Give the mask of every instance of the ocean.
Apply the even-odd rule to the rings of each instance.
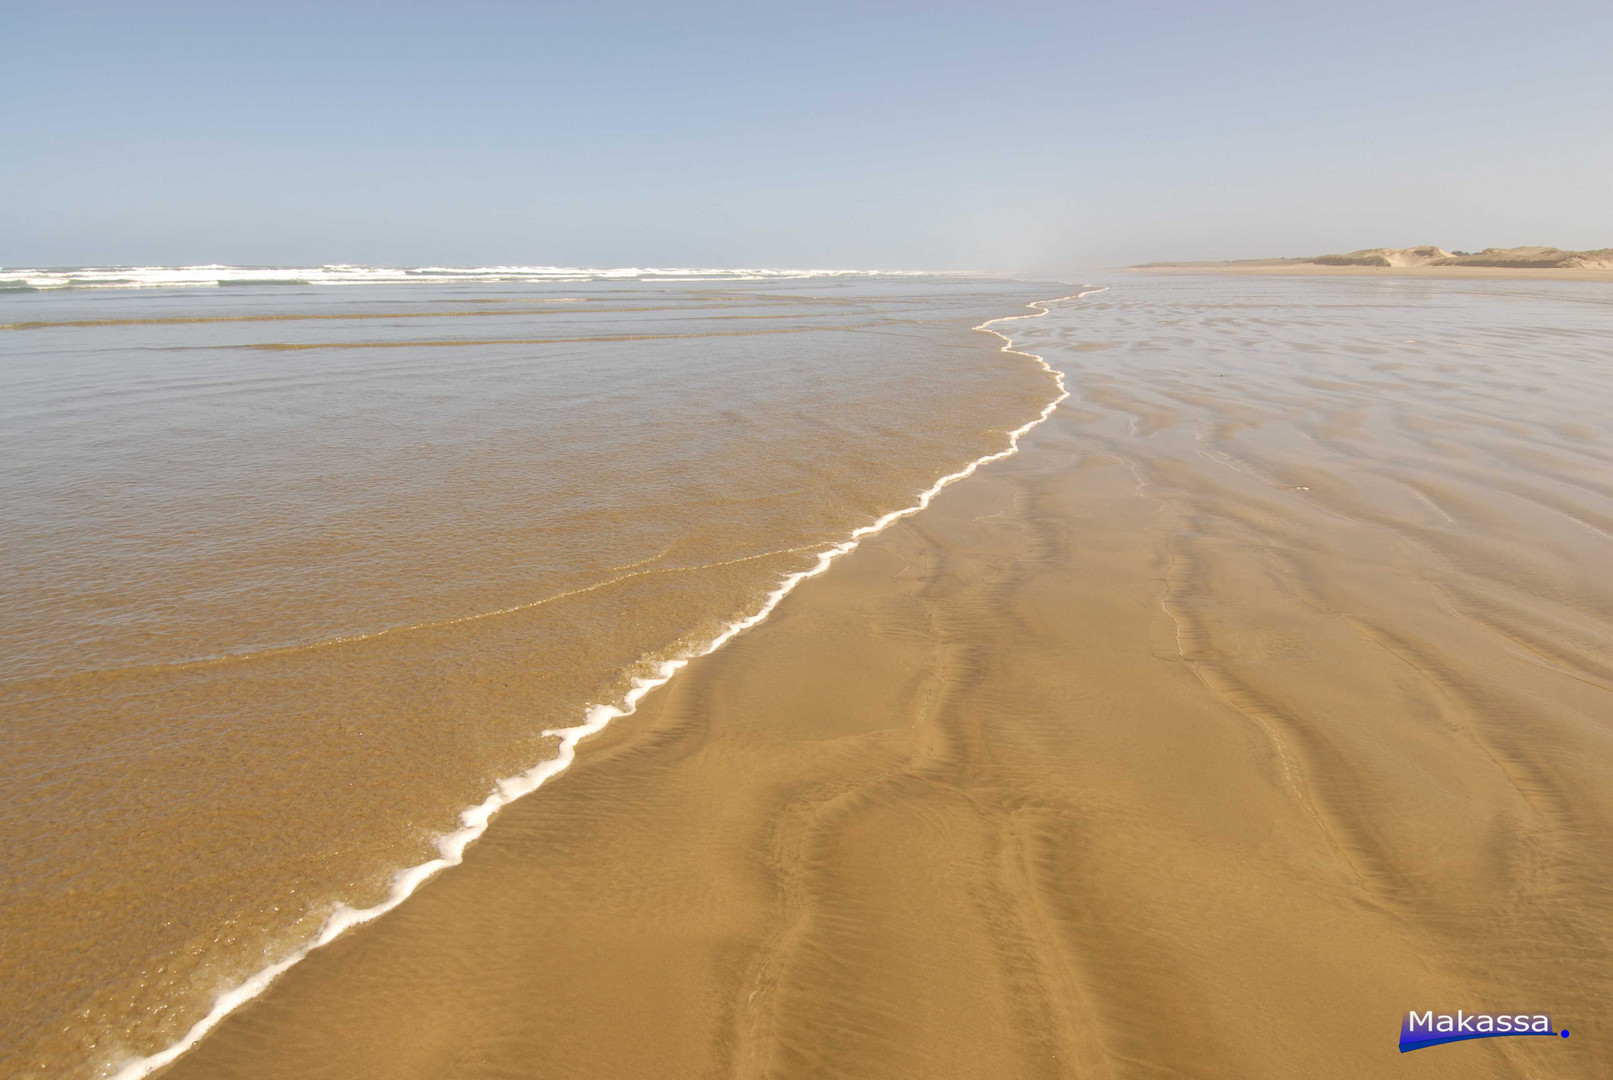
[[[1076,290],[1064,283],[927,275],[768,271],[188,267],[0,271],[0,500],[0,708],[4,708],[0,894],[0,1073],[17,1077],[135,1075],[315,944],[389,907],[460,853],[498,808],[564,766],[578,737],[628,708],[639,693],[776,601],[781,588],[945,477],[997,453],[1062,394],[1050,371],[977,326]]]

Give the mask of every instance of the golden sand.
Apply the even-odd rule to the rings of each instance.
[[[1372,335],[1364,294],[1305,294],[1338,354],[1310,365],[1297,314],[1286,349],[1257,353],[1258,303],[1180,299],[1128,309],[1119,295],[1090,302],[1108,337],[1072,319],[1035,328],[1027,344],[1070,372],[1074,396],[1009,459],[954,487],[790,595],[770,620],[689,667],[627,719],[586,744],[573,770],[504,813],[466,858],[397,911],[314,954],[177,1063],[165,1077],[869,1077],[1604,1077],[1613,957],[1613,588],[1613,447],[1571,408],[1605,374],[1565,353],[1565,396],[1526,392],[1539,373]],[[1576,1037],[1479,1041],[1400,1056],[1394,1042],[1407,1009],[1548,1011]],[[1119,334],[1150,324],[1177,336],[1176,353]]]

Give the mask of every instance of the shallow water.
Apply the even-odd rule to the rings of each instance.
[[[340,287],[292,284],[0,292],[0,495],[8,509],[0,529],[0,701],[5,709],[0,930],[7,970],[0,991],[0,1064],[8,1075],[86,1075],[171,1043],[205,1012],[212,997],[311,938],[335,906],[382,900],[397,869],[435,857],[437,839],[496,782],[555,755],[546,730],[577,723],[587,703],[619,701],[632,677],[701,645],[819,551],[971,460],[997,450],[1056,393],[1047,372],[971,327],[1068,287],[952,278],[826,276],[798,279],[680,281],[639,277],[622,280],[422,281]]]

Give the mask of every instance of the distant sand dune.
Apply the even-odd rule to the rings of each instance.
[[[1197,262],[1162,262],[1136,265],[1132,270],[1211,271],[1258,273],[1284,272],[1293,273],[1317,272],[1322,269],[1488,271],[1492,277],[1494,271],[1550,271],[1561,277],[1563,272],[1589,272],[1592,279],[1599,279],[1602,273],[1613,273],[1613,248],[1574,251],[1545,246],[1489,248],[1477,253],[1448,251],[1433,244],[1404,248],[1370,248],[1345,253],[1299,257]]]

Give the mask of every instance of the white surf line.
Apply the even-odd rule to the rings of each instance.
[[[216,997],[209,1014],[197,1021],[182,1039],[158,1053],[125,1062],[110,1080],[140,1080],[183,1055],[232,1012],[263,993],[278,977],[315,950],[326,945],[354,927],[372,921],[403,903],[414,891],[439,872],[462,862],[466,848],[485,832],[496,813],[510,803],[534,791],[572,765],[579,741],[605,729],[613,720],[632,715],[647,693],[667,683],[694,658],[711,654],[738,635],[764,621],[800,582],[824,573],[834,561],[857,548],[861,541],[928,507],[941,490],[974,474],[981,466],[1015,455],[1022,437],[1045,421],[1069,395],[1064,373],[1051,367],[1041,356],[1013,349],[1011,337],[990,328],[997,324],[1045,316],[1051,305],[1106,290],[1099,286],[1063,297],[1026,304],[1034,313],[993,319],[971,328],[998,336],[1004,343],[999,351],[1032,359],[1053,377],[1058,393],[1033,420],[1008,433],[1009,445],[935,481],[911,506],[887,513],[872,523],[855,529],[845,541],[820,551],[814,566],[785,576],[754,614],[731,623],[704,647],[683,657],[659,662],[653,675],[634,677],[620,705],[591,705],[585,710],[582,724],[543,732],[561,741],[556,756],[521,774],[499,781],[484,802],[461,812],[461,828],[438,839],[439,857],[398,872],[387,899],[362,910],[341,903],[328,917],[316,939]]]

